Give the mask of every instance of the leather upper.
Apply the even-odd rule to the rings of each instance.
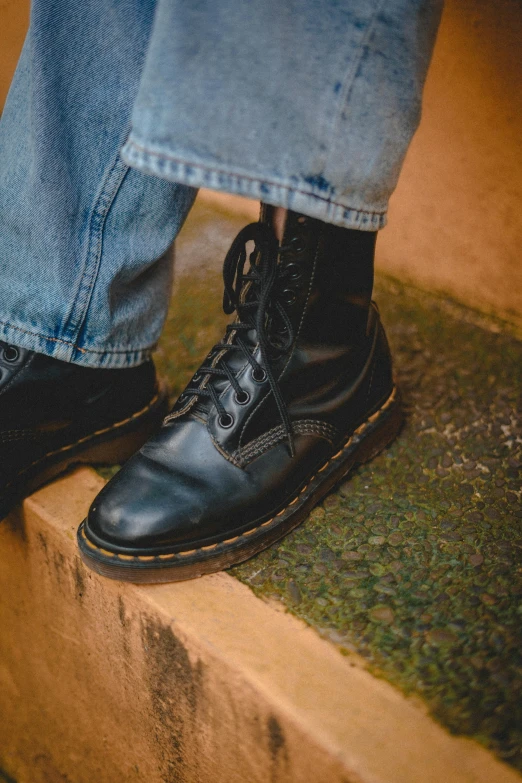
[[[283,306],[293,334],[292,344],[284,347],[284,319],[269,315],[270,365],[291,422],[295,452],[292,456],[286,431],[268,378],[257,371],[264,361],[255,328],[241,335],[256,362],[248,362],[240,351],[211,352],[209,361],[226,361],[242,391],[240,397],[226,377],[209,378],[200,368],[189,387],[203,388],[211,382],[227,415],[224,419],[211,398],[182,394],[160,431],[124,467],[100,493],[89,513],[88,533],[96,543],[131,552],[137,547],[142,553],[204,545],[250,529],[286,506],[300,489],[349,436],[388,396],[392,389],[391,358],[376,306],[371,303],[375,234],[341,229],[290,212],[271,297]],[[256,286],[247,282],[244,297]]]
[[[0,488],[6,485],[27,466],[47,453],[124,419],[147,405],[154,393],[156,379],[153,363],[149,361],[139,367],[120,370],[93,369],[69,363],[0,342]]]

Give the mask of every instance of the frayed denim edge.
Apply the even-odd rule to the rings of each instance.
[[[122,149],[121,156],[128,165],[146,174],[150,174],[174,182],[198,188],[202,187],[255,199],[276,206],[280,206],[341,227],[371,231],[381,230],[387,223],[387,212],[368,211],[357,209],[332,201],[323,195],[314,192],[313,187],[304,182],[302,187],[283,183],[267,182],[257,178],[186,161],[173,158],[160,152],[152,151],[133,140],[131,136]]]

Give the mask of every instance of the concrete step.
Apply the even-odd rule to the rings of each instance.
[[[345,651],[357,651],[372,669],[409,693],[416,693],[450,730],[476,737],[522,770],[522,716],[520,712],[522,685],[522,642],[519,607],[522,596],[520,521],[522,517],[522,428],[520,396],[522,385],[522,346],[515,326],[414,288],[382,274],[378,240],[376,296],[393,349],[395,369],[407,409],[407,425],[391,448],[360,470],[313,512],[308,522],[280,544],[231,572],[266,599],[277,600]],[[222,334],[220,264],[229,243],[246,218],[255,218],[255,204],[205,193],[205,202],[196,206],[179,241],[177,291],[159,351],[163,366],[175,391],[181,391],[210,345]]]
[[[182,584],[140,587],[109,582],[84,569],[76,552],[75,531],[103,480],[85,468],[39,491],[0,526],[0,767],[19,783],[146,781],[150,783],[414,783],[516,781],[521,777],[473,741],[452,736],[426,713],[428,708],[451,729],[473,735],[517,765],[521,668],[518,661],[520,582],[517,530],[522,510],[516,482],[522,465],[517,401],[522,348],[503,324],[380,277],[380,301],[395,350],[398,374],[409,411],[408,424],[395,445],[315,509],[307,523],[282,543],[230,572]],[[209,202],[198,205],[185,230],[177,252],[178,285],[157,360],[178,393],[221,330],[219,266],[225,250],[245,216]]]
[[[84,569],[76,551],[75,530],[103,481],[90,470],[84,468],[39,491],[0,526],[0,766],[19,783],[116,783],[132,781],[163,783],[419,783],[513,782],[521,779],[474,742],[450,736],[415,704],[359,666],[356,657],[344,656],[299,620],[255,596],[250,589],[226,573],[173,585],[137,586],[107,581]]]

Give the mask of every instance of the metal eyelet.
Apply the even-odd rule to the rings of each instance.
[[[295,291],[291,289],[285,289],[282,294],[283,299],[286,304],[289,305],[294,305],[297,300],[297,295]]]
[[[290,280],[295,281],[299,280],[302,276],[302,269],[298,264],[294,263],[290,263],[284,266],[284,271]]]
[[[241,396],[237,393],[234,394],[234,398],[235,402],[239,405],[245,405],[249,402],[251,398],[249,393],[243,390],[241,393]]]
[[[218,422],[222,428],[227,429],[231,427],[234,423],[234,419],[232,415],[228,413],[218,416]]]
[[[252,371],[252,378],[255,382],[260,384],[265,382],[267,377],[266,371],[262,368],[257,368]]]
[[[305,240],[301,237],[297,236],[298,237],[294,237],[290,240],[290,244],[292,247],[292,251],[296,253],[302,253],[306,248],[306,244]]]
[[[20,353],[18,348],[14,346],[8,346],[3,349],[3,357],[5,361],[9,363],[13,363],[17,361],[20,357]]]

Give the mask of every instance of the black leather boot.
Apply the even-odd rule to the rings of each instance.
[[[290,212],[280,247],[267,221],[245,227],[235,240],[224,263],[224,310],[237,315],[222,341],[212,349],[158,432],[100,492],[77,536],[85,564],[108,577],[138,582],[155,582],[185,579],[227,568],[259,552],[302,522],[313,507],[357,464],[370,459],[394,438],[401,424],[401,410],[392,379],[390,352],[376,306],[371,302],[375,234],[340,228]],[[247,243],[256,243],[246,270]]]
[[[107,464],[120,462],[130,457],[159,426],[168,408],[166,390],[158,387],[152,360],[136,368],[112,370],[88,368],[56,360],[46,356],[0,342],[0,518],[4,517],[17,501],[71,466],[78,463]]]

